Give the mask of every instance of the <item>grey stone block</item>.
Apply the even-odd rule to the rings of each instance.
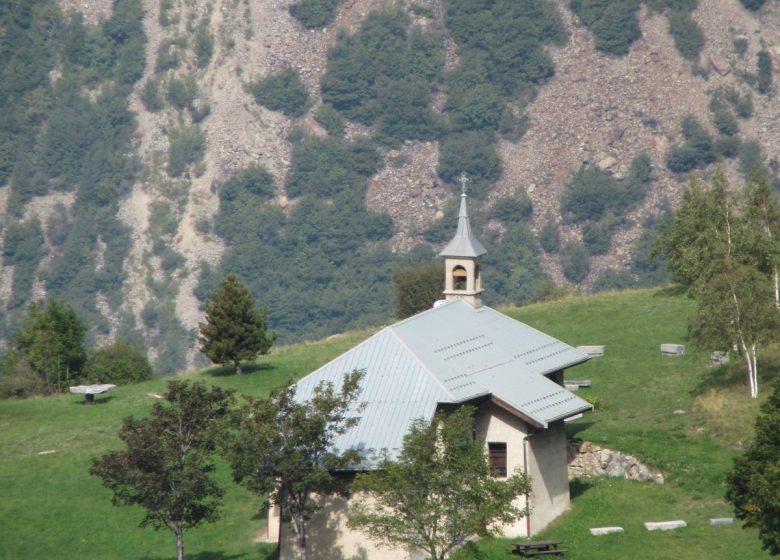
[[[716,351],[711,353],[710,358],[712,365],[718,365],[727,364],[729,361],[729,356],[728,352],[722,351]]]
[[[709,526],[728,526],[734,524],[734,518],[713,518],[709,520]]]
[[[660,349],[662,355],[669,356],[681,356],[685,354],[685,346],[680,344],[664,343],[666,344],[661,344]]]
[[[599,536],[603,535],[612,534],[623,533],[624,529],[621,527],[602,527],[598,528],[590,528],[589,531],[592,536]]]
[[[601,345],[593,345],[589,346],[579,346],[576,348],[591,357],[599,357],[604,356],[605,352],[605,346]]]
[[[674,521],[654,522],[645,522],[644,524],[645,528],[649,531],[660,530],[672,530],[687,527],[687,523],[682,520],[672,520]]]

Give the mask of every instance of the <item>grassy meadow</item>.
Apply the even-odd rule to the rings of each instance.
[[[735,559],[769,558],[760,548],[756,530],[708,526],[709,517],[732,517],[731,509],[723,500],[723,477],[739,447],[749,440],[758,403],[749,399],[742,381],[742,364],[710,368],[707,353],[690,350],[681,358],[660,357],[659,345],[664,342],[686,343],[687,315],[691,302],[678,292],[663,290],[618,293],[539,304],[506,311],[509,315],[574,345],[606,344],[606,355],[566,372],[568,378],[592,380],[592,388],[582,389],[580,395],[597,398],[600,409],[569,425],[570,435],[639,456],[647,465],[664,471],[665,485],[609,479],[585,479],[572,482],[572,510],[549,527],[543,536],[563,540],[569,559]],[[83,397],[72,395],[0,401],[0,559],[41,558],[73,558],[161,560],[175,558],[175,542],[171,533],[137,528],[142,515],[139,509],[112,507],[109,492],[87,470],[91,458],[120,445],[116,434],[125,415],[147,415],[155,394],[165,391],[164,379],[116,389],[92,406],[83,406]],[[265,526],[255,498],[231,482],[228,470],[221,464],[218,475],[227,489],[221,520],[186,533],[187,557],[199,560],[272,559],[274,547],[257,541]],[[369,335],[368,331],[332,337],[320,343],[277,348],[237,378],[229,368],[214,368],[185,377],[236,389],[238,394],[262,395],[288,378],[297,378],[338,355]],[[508,559],[511,540],[488,539],[458,558]],[[689,527],[671,532],[646,532],[641,522],[684,519]],[[625,534],[591,538],[588,527],[622,525]],[[769,377],[778,368],[770,362],[763,371]],[[765,377],[763,392],[770,390]]]

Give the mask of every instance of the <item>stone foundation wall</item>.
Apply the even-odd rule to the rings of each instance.
[[[568,478],[603,476],[619,477],[630,480],[651,481],[660,483],[664,482],[663,474],[657,471],[653,471],[639,462],[635,457],[588,442],[569,440],[567,444]]]

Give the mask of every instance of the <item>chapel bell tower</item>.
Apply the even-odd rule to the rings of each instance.
[[[468,216],[465,189],[468,180],[463,173],[459,180],[462,190],[457,230],[455,235],[445,248],[438,255],[445,258],[445,289],[443,293],[446,300],[451,300],[457,297],[476,307],[481,306],[481,294],[483,290],[480,257],[487,252],[481,243],[472,235]]]

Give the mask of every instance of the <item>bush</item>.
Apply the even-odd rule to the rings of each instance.
[[[195,42],[194,49],[197,66],[200,68],[205,68],[209,63],[213,54],[214,44],[214,38],[205,22],[199,26],[195,36]]]
[[[180,49],[181,51],[181,41],[176,39],[170,39],[162,41],[158,49],[155,67],[155,72],[159,73],[178,68],[181,62]]]
[[[744,119],[749,118],[753,115],[754,108],[751,95],[747,93],[739,97],[736,107],[736,110],[739,117]]]
[[[302,116],[307,111],[309,98],[308,93],[297,72],[288,68],[275,75],[270,75],[253,83],[249,87],[257,103],[273,111],[279,111],[288,116],[295,117]]]
[[[613,229],[612,224],[601,222],[594,223],[589,221],[582,228],[582,240],[587,250],[590,255],[603,255],[608,253],[611,244]]]
[[[112,344],[90,351],[84,368],[83,377],[91,383],[110,383],[121,385],[141,382],[153,378],[153,371],[151,365],[145,353],[140,346],[122,340],[118,340]]]
[[[624,270],[607,269],[600,273],[594,282],[592,290],[595,293],[607,291],[619,291],[628,289],[636,286],[636,281],[630,273]]]
[[[297,19],[306,29],[325,27],[333,20],[337,8],[343,0],[301,0],[291,5],[289,9],[291,15]]]
[[[439,260],[408,266],[397,269],[393,279],[393,283],[395,298],[394,314],[397,319],[403,319],[431,308],[434,302],[442,298],[442,294],[444,290],[445,279],[444,268]]]
[[[539,241],[543,250],[548,253],[557,253],[560,247],[560,233],[559,228],[552,216],[548,216],[546,221],[541,230],[539,236]]]
[[[492,140],[492,136],[477,132],[466,132],[458,134],[450,134],[441,142],[439,163],[437,173],[442,179],[451,184],[455,184],[461,173],[466,173],[470,181],[469,186],[469,192],[477,196],[481,195],[487,188],[491,184],[500,178],[502,170],[501,161]]]
[[[183,79],[172,78],[169,82],[167,93],[167,100],[175,107],[181,110],[186,109],[192,109],[194,101],[198,94],[197,84],[193,76],[188,76]]]
[[[740,170],[745,177],[749,177],[755,171],[763,166],[763,160],[764,158],[760,142],[756,140],[750,140],[743,143],[739,155],[739,162]]]
[[[739,154],[741,146],[741,141],[739,137],[735,135],[733,136],[723,136],[716,139],[714,145],[716,152],[725,158],[731,158],[735,157]]]
[[[176,177],[182,175],[188,166],[200,162],[205,154],[206,146],[206,137],[204,132],[197,126],[179,129],[170,132],[169,159],[167,169],[168,174],[172,177]]]
[[[772,89],[772,63],[770,55],[766,50],[762,50],[757,55],[757,87],[759,92],[763,94],[769,94]]]
[[[155,78],[150,78],[145,83],[140,95],[140,98],[146,109],[151,112],[158,112],[164,108],[164,101],[160,93],[159,83]]]
[[[519,188],[513,196],[504,198],[497,201],[490,210],[490,217],[500,221],[505,224],[515,223],[530,218],[533,212],[533,206],[531,201],[524,189]]]
[[[640,5],[637,0],[571,0],[570,5],[572,10],[577,15],[584,25],[588,27],[594,35],[597,49],[610,54],[621,56],[627,53],[632,43],[641,37],[641,30],[635,14]]]
[[[314,116],[315,120],[332,136],[340,136],[343,134],[345,123],[344,119],[338,111],[331,105],[327,103],[323,103],[316,109]]]
[[[738,125],[736,119],[730,111],[725,108],[720,108],[713,112],[712,115],[713,123],[720,134],[731,136],[737,134],[739,131]]]
[[[561,202],[561,215],[568,222],[579,223],[587,221],[599,222],[620,196],[620,189],[612,177],[606,172],[593,168],[587,168],[576,173],[571,182],[564,192]]]
[[[561,251],[561,266],[565,278],[574,283],[580,283],[586,278],[590,270],[590,257],[586,248],[580,243],[573,243],[564,247]]]
[[[675,10],[668,13],[669,31],[673,38],[677,49],[682,56],[691,61],[697,61],[704,45],[704,35],[697,23],[692,18],[689,12]]]
[[[746,9],[755,11],[760,9],[766,2],[766,0],[739,0]]]
[[[667,157],[667,166],[672,172],[681,173],[715,162],[717,156],[712,139],[705,129],[698,122],[695,118],[689,115],[682,120],[682,130],[685,141],[682,145],[673,146]]]

